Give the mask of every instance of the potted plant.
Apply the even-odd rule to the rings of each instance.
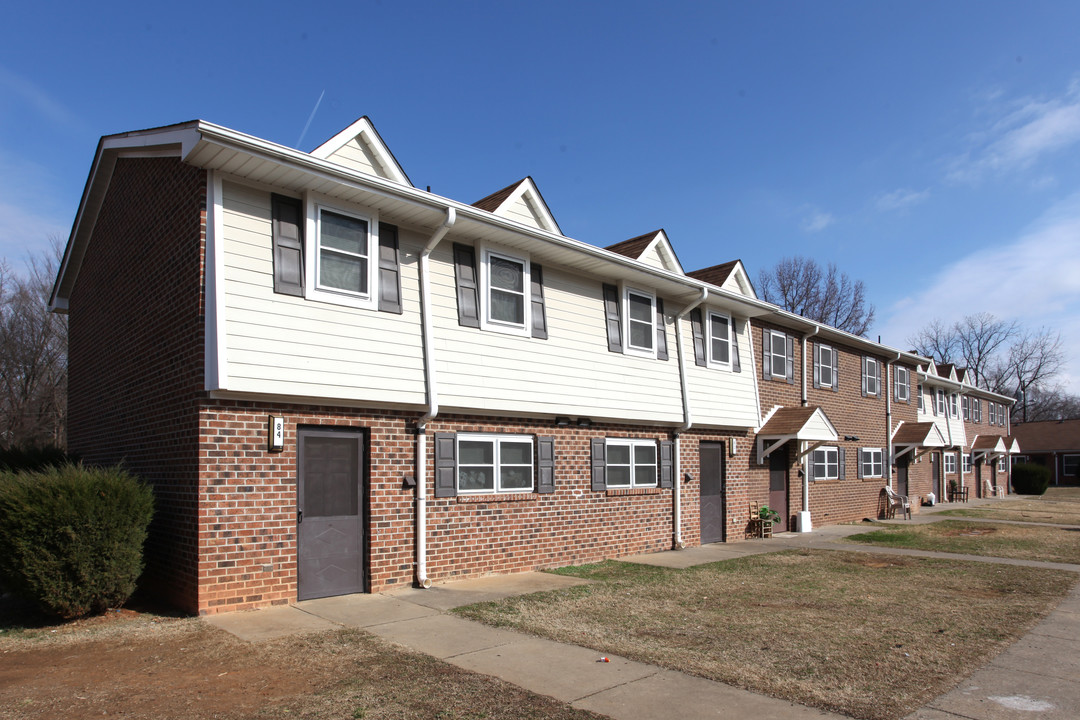
[[[760,507],[759,513],[759,517],[763,523],[767,523],[770,526],[780,521],[780,517],[778,512],[764,505]]]

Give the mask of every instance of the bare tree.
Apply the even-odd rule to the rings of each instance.
[[[26,444],[64,443],[66,413],[67,327],[66,317],[48,312],[48,300],[59,257],[59,245],[54,243],[53,254],[31,257],[29,271],[23,275],[12,273],[6,264],[0,267],[0,444],[8,446]]]
[[[1069,419],[1080,419],[1080,396],[1067,394],[1061,387],[1028,390],[1026,397],[1026,407],[1023,403],[1019,406],[1026,415],[1026,422],[1047,421]]]
[[[973,375],[972,383],[979,387],[985,387],[985,376],[990,370],[995,357],[1018,333],[1018,326],[1016,322],[1007,323],[986,312],[982,312],[966,316],[955,324],[954,329],[959,353],[967,369]]]
[[[802,316],[857,335],[865,336],[874,322],[875,308],[866,301],[865,286],[861,280],[853,280],[831,263],[825,269],[811,258],[798,256],[781,259],[772,269],[764,269],[759,272],[758,289],[763,299]]]
[[[1009,350],[1008,365],[1020,406],[1022,422],[1026,422],[1030,419],[1028,411],[1032,403],[1032,396],[1044,391],[1063,367],[1065,359],[1060,335],[1043,328],[1037,331],[1024,333]]]
[[[932,358],[939,363],[946,364],[953,362],[958,353],[959,343],[956,330],[956,325],[946,326],[938,319],[934,319],[924,328],[907,340],[917,354]]]

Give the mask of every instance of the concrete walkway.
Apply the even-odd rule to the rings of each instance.
[[[523,573],[441,584],[426,590],[407,588],[384,594],[343,596],[302,602],[294,606],[210,616],[206,621],[251,642],[297,633],[344,627],[359,627],[387,640],[436,657],[466,669],[498,677],[519,686],[619,720],[649,720],[674,714],[683,719],[756,717],[765,720],[843,717],[612,655],[603,663],[597,651],[490,627],[446,613],[451,608],[525,593],[569,587],[587,581],[543,573]],[[1076,586],[1069,598],[1027,635],[954,689],[909,716],[923,720],[1003,720],[1025,718],[1073,720],[1080,717],[1080,588]],[[624,558],[628,562],[675,568],[683,568],[742,556],[798,548],[815,548],[953,558],[1057,568],[1080,572],[1080,565],[1037,563],[877,547],[842,542],[847,536],[866,531],[865,525],[825,526],[807,534],[783,533],[771,539],[712,545]],[[932,521],[933,512],[923,512],[903,524]]]

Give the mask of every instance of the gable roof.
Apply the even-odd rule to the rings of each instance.
[[[688,272],[687,275],[719,287],[737,292],[750,297],[757,297],[756,292],[741,260],[737,259],[732,261],[693,271]]]
[[[354,170],[374,175],[412,187],[412,183],[367,116],[363,116],[312,151],[311,156],[337,163]]]
[[[605,249],[618,254],[680,274],[686,274],[682,266],[663,228],[608,246]]]
[[[1023,453],[1056,452],[1080,452],[1080,419],[1018,423],[1011,427],[1012,435],[1019,443]]]
[[[835,428],[822,409],[816,406],[801,406],[797,407],[780,407],[775,409],[758,432],[758,436],[764,438],[774,438],[789,437],[800,440],[837,441],[838,435]]]
[[[473,207],[538,229],[556,233],[562,235],[563,233],[531,176],[528,176],[473,203]]]
[[[892,439],[893,445],[910,445],[918,447],[946,447],[946,442],[935,422],[922,422],[920,423],[903,423],[897,430]]]

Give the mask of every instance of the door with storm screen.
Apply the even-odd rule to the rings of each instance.
[[[780,520],[774,524],[774,530],[778,532],[785,532],[789,529],[788,480],[788,474],[789,466],[787,445],[783,445],[769,454],[769,507],[780,515]]]
[[[909,458],[905,456],[897,459],[896,464],[897,471],[896,474],[896,492],[901,495],[908,496],[908,482]]]
[[[700,443],[700,527],[702,544],[720,542],[724,541],[725,520],[724,509],[724,445],[716,443]]]
[[[312,429],[299,429],[298,438],[298,504],[297,508],[298,570],[298,600],[362,592],[365,588],[363,495],[365,444],[364,433],[353,430]]]

